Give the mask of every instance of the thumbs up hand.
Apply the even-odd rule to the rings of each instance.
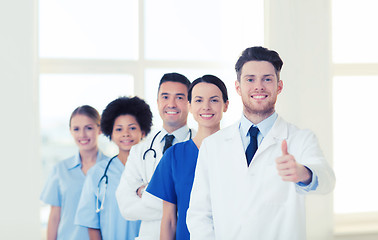
[[[278,157],[276,160],[276,165],[278,172],[278,173],[281,177],[283,181],[295,182],[296,183],[301,182],[307,185],[311,182],[312,176],[312,172],[307,168],[303,165],[296,162],[294,156],[289,154],[287,148],[287,144],[286,140],[283,140],[282,143],[281,147],[282,151],[282,156]]]

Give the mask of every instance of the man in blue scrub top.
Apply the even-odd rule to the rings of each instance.
[[[138,239],[149,240],[151,239],[156,240],[160,239],[160,225],[162,214],[162,201],[150,194],[144,191],[148,184],[163,154],[163,150],[168,147],[168,143],[175,144],[190,139],[194,133],[187,127],[188,103],[187,95],[190,82],[184,75],[176,73],[166,73],[160,81],[158,91],[157,102],[160,116],[163,121],[163,127],[160,131],[150,134],[143,142],[132,147],[131,151],[117,190],[116,195],[119,208],[123,217],[128,220],[142,220],[141,226]]]

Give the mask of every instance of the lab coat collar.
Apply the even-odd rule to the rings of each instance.
[[[287,139],[288,135],[288,124],[283,119],[278,116],[271,129],[264,138],[257,150],[252,161],[259,161],[259,155],[263,154],[269,147],[280,142],[284,139]],[[239,129],[240,121],[223,130],[221,130],[224,135],[224,140],[229,143],[230,149],[233,149],[232,157],[240,162],[240,166],[245,166],[245,169],[248,169],[255,164],[252,164],[248,167],[246,163],[245,155],[245,151],[243,147]]]
[[[240,123],[241,132],[245,134],[245,136],[247,136],[249,130],[252,125],[259,128],[260,134],[262,134],[262,138],[264,138],[270,130],[275,122],[278,116],[276,112],[274,112],[274,113],[264,120],[257,124],[252,123],[251,121],[247,119],[245,115],[243,114],[241,118]]]
[[[288,135],[288,126],[286,122],[280,117],[278,116],[270,131],[269,131],[264,139],[258,148],[256,153],[255,155],[256,157],[261,153],[263,152],[272,145],[279,143],[277,142],[282,142],[282,140],[287,139]]]

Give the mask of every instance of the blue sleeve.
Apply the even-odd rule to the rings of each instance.
[[[303,191],[308,192],[316,190],[316,189],[318,185],[318,178],[313,171],[309,170],[312,172],[312,177],[311,182],[307,185],[301,182],[299,182],[298,181],[297,186],[303,190]]]
[[[173,173],[173,166],[172,162],[174,161],[174,151],[175,147],[173,146],[166,151],[159,163],[147,188],[147,192],[148,192],[159,198],[163,200],[177,205],[177,195],[175,189],[175,185],[172,173]]]
[[[58,169],[59,165],[55,165],[47,180],[40,197],[41,201],[45,202],[47,204],[54,206],[61,206],[61,202],[62,198],[60,186],[59,181],[59,173]]]
[[[95,183],[96,179],[95,169],[96,165],[88,171],[87,176],[84,183],[80,199],[77,209],[74,224],[89,228],[100,229],[99,215],[96,211],[97,191],[97,184]]]

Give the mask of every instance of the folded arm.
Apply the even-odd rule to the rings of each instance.
[[[145,176],[141,154],[138,154],[139,147],[138,149],[132,148],[126,164],[125,169],[121,177],[120,182],[116,191],[116,196],[119,208],[122,215],[125,219],[130,220],[160,220],[162,216],[162,201],[156,198],[151,197],[144,191],[141,197],[137,194],[140,193],[141,187],[146,186],[147,180]]]

